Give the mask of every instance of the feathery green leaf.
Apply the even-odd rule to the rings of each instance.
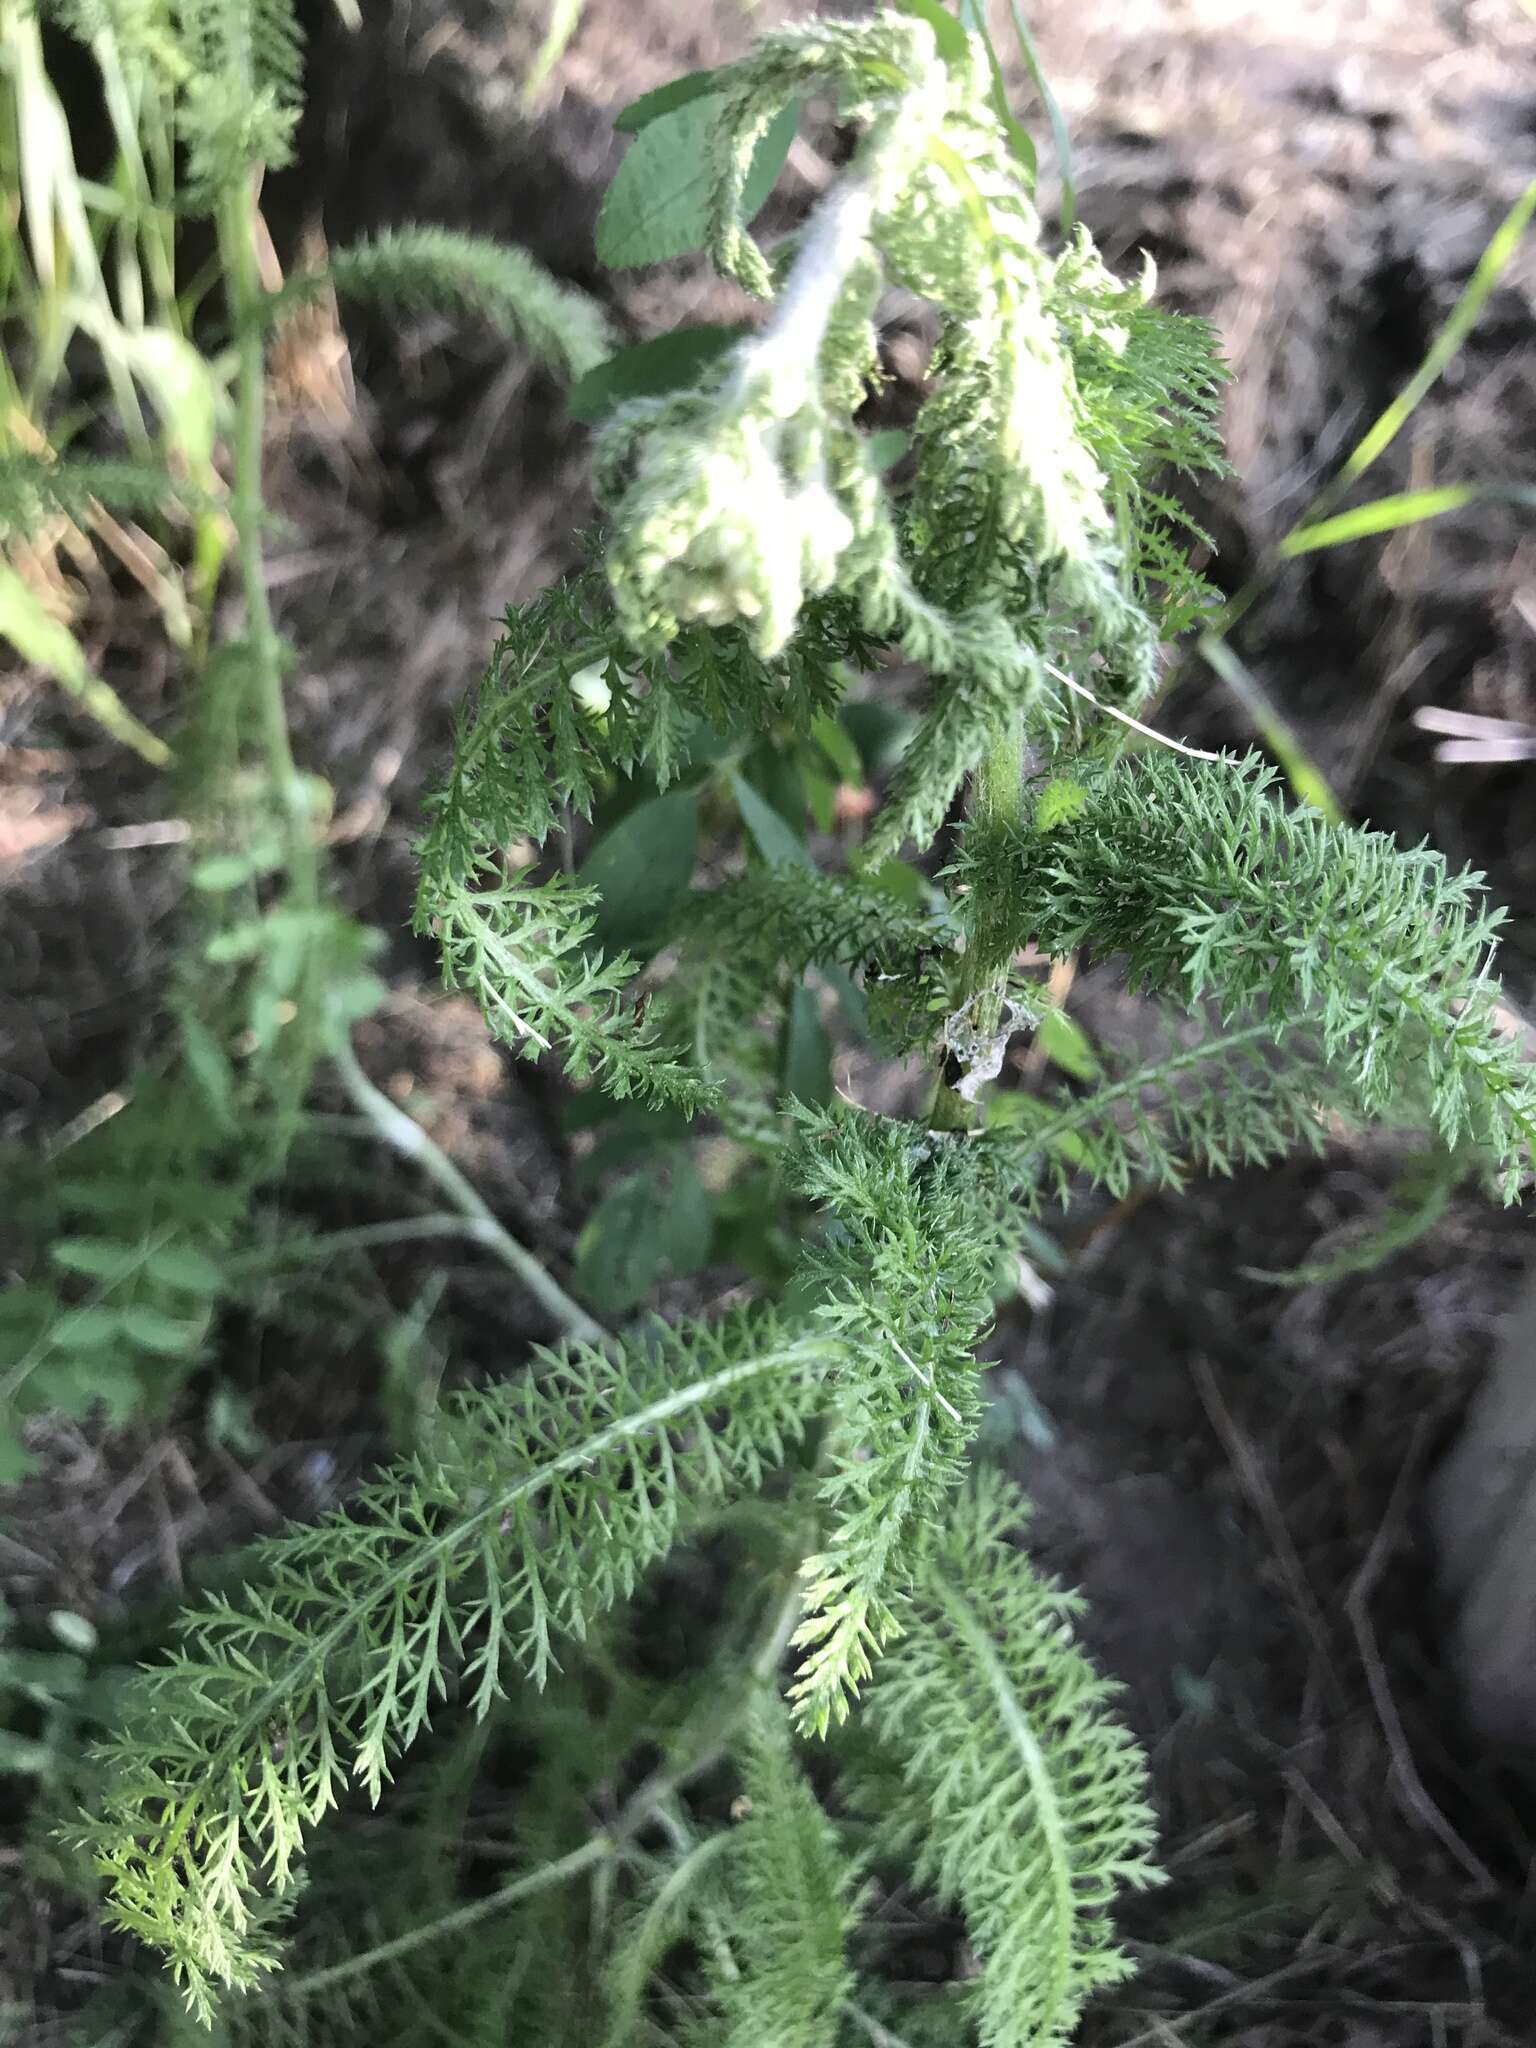
[[[434,225],[413,225],[386,230],[332,252],[324,266],[294,274],[264,301],[263,319],[275,326],[296,309],[331,293],[407,312],[436,310],[479,313],[553,369],[574,380],[591,371],[611,353],[612,335],[603,312],[589,296],[559,282],[521,248]]]
[[[984,1968],[969,2001],[982,2048],[1045,2048],[1068,2041],[1090,1993],[1129,1975],[1129,1963],[1114,1942],[1106,1911],[1122,1890],[1159,1881],[1149,1857],[1154,1821],[1146,1803],[1147,1769],[1132,1737],[1105,1712],[1116,1688],[1099,1677],[1074,1642],[1072,1624],[1082,1602],[1036,1572],[1007,1539],[1022,1518],[1022,1504],[1005,1481],[981,1473],[927,1546],[912,1597],[911,1626],[883,1660],[869,1696],[871,1723],[899,1761],[904,1792],[878,1823],[885,1842],[916,1859],[916,1879],[963,1913]]]
[[[250,1591],[194,1610],[170,1659],[138,1677],[104,1757],[111,1779],[102,1811],[83,1834],[108,1885],[114,1923],[164,1948],[194,2010],[208,2011],[217,1984],[249,1984],[271,1957],[263,1892],[288,1892],[307,1837],[351,1778],[376,1798],[397,1757],[419,1737],[452,1687],[483,1715],[513,1670],[541,1683],[554,1664],[560,1637],[581,1637],[594,1618],[628,1595],[698,1513],[758,1484],[807,1424],[827,1362],[828,1340],[779,1330],[767,1316],[745,1314],[711,1327],[658,1328],[617,1355],[575,1347],[543,1357],[538,1375],[458,1400],[435,1455],[417,1457],[363,1488],[347,1509],[257,1547]]]

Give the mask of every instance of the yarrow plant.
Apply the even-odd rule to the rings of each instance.
[[[713,1319],[646,1324],[552,1349],[513,1381],[458,1396],[429,1445],[326,1520],[260,1546],[245,1593],[194,1611],[171,1658],[136,1680],[86,1834],[119,1925],[163,1949],[197,2014],[264,1979],[312,1836],[352,1783],[376,1799],[434,1720],[516,1730],[531,1753],[514,1876],[222,2009],[223,2022],[305,2037],[305,2001],[410,1968],[456,1927],[503,1920],[524,2038],[729,2043],[734,2048],[922,2038],[1012,2048],[1067,2040],[1090,1996],[1127,1972],[1107,1915],[1118,1895],[1156,1881],[1145,1767],[1071,1630],[1078,1606],[1016,1547],[1025,1503],[970,1456],[984,1399],[977,1349],[1037,1219],[1081,1185],[1169,1184],[1318,1145],[1338,1117],[1426,1120],[1516,1196],[1529,1168],[1536,1089],[1498,1029],[1489,966],[1496,916],[1437,856],[1286,808],[1259,762],[1129,750],[1128,732],[1157,682],[1157,651],[1205,602],[1170,475],[1218,465],[1219,370],[1208,331],[1112,276],[1081,230],[1053,248],[1036,211],[1028,143],[1001,103],[984,34],[917,0],[905,11],[773,31],[741,62],[640,101],[598,239],[613,262],[644,262],[702,237],[719,272],[767,303],[760,326],[674,336],[607,360],[576,388],[576,409],[604,413],[594,459],[604,525],[571,578],[510,614],[422,836],[418,926],[518,1055],[562,1061],[593,1121],[663,1144],[670,1217],[686,1209],[688,1117],[715,1133],[715,1174],[790,1218],[798,1243],[757,1259],[764,1298]],[[1011,1034],[1041,1024],[1045,1000],[1021,959],[1115,953],[1165,1015],[1166,1051],[1041,1097],[989,1091]],[[855,712],[893,694],[892,657],[923,670],[927,696],[854,857],[816,861],[803,828],[821,760],[861,774]],[[641,1614],[686,1544],[728,1588],[706,1648],[638,1705],[623,1610]],[[767,255],[746,232],[803,99],[834,99],[857,140],[801,231]],[[866,426],[886,290],[926,300],[939,322],[933,373],[899,469]],[[906,1117],[875,1115],[827,1087],[814,974],[879,1049],[931,1061],[932,1093]],[[903,1974],[879,1897],[899,1883],[960,1917],[978,1966],[924,1992]],[[700,811],[740,818],[746,848],[692,889]],[[619,793],[618,820],[573,875],[568,833]],[[623,1251],[651,1227],[658,1193],[625,1212]],[[938,879],[910,861],[943,844]]]

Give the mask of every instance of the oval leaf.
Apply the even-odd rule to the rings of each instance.
[[[712,1234],[711,1200],[686,1153],[676,1152],[669,1161],[632,1174],[617,1184],[597,1207],[578,1241],[575,1273],[579,1285],[591,1305],[607,1313],[622,1313],[635,1306],[663,1276],[694,1272],[708,1256]]]
[[[201,1342],[207,1327],[206,1317],[185,1321],[148,1307],[131,1307],[121,1313],[123,1334],[145,1351],[164,1356],[183,1356],[195,1350]]]
[[[630,147],[606,195],[596,228],[596,254],[606,266],[621,269],[663,262],[701,248],[707,236],[712,175],[711,135],[719,104],[717,96],[706,93],[651,119]],[[749,222],[763,205],[784,164],[798,124],[799,106],[791,103],[773,120],[757,147],[743,197],[743,219]]]
[[[614,117],[613,126],[618,133],[638,133],[659,117],[695,100],[715,93],[717,74],[709,69],[686,74],[648,92],[629,103]]]
[[[222,1284],[221,1267],[207,1254],[194,1246],[168,1244],[151,1253],[145,1263],[146,1275],[169,1290],[201,1297],[210,1297],[218,1293]]]
[[[691,325],[622,350],[584,375],[572,389],[567,402],[574,418],[593,423],[625,400],[663,395],[696,383],[703,372],[752,330],[746,323]]]
[[[693,792],[675,789],[637,805],[600,839],[583,866],[580,878],[600,892],[595,935],[606,951],[643,950],[663,932],[669,916],[688,884],[696,857],[698,837],[697,798]]]
[[[779,812],[763,798],[759,792],[738,773],[732,773],[731,786],[743,823],[759,853],[772,866],[795,865],[811,868],[815,864],[808,850]]]
[[[49,1259],[56,1265],[68,1271],[105,1281],[118,1281],[136,1269],[143,1257],[142,1245],[92,1238],[59,1239],[49,1246]]]

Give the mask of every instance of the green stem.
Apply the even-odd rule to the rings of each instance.
[[[276,1988],[276,1996],[286,2002],[367,1973],[405,1953],[494,1916],[534,1894],[567,1882],[615,1854],[615,1843],[608,1835],[597,1835],[560,1859],[533,1869],[483,1897],[438,1918],[418,1924],[400,1936],[377,1945],[342,1962],[283,1981]]]
[[[266,586],[262,545],[263,512],[262,471],[265,395],[259,281],[256,251],[256,187],[253,179],[226,206],[221,225],[235,343],[236,373],[235,475],[231,506],[240,579],[245,606],[250,673],[268,766],[289,822],[288,866],[295,896],[306,906],[318,899],[318,862],[309,810],[297,777],[284,706],[281,644],[275,629]]]
[[[320,856],[310,795],[295,766],[284,699],[284,651],[273,620],[265,578],[263,468],[265,409],[265,369],[257,247],[259,171],[254,171],[224,205],[219,218],[219,240],[233,341],[236,412],[233,488],[230,503],[237,566],[245,610],[244,663],[217,686],[231,693],[225,725],[231,747],[238,750],[247,712],[251,710],[283,822],[285,910],[310,931],[289,995],[295,1013],[283,1032],[281,1058],[271,1065],[270,1137],[251,1157],[262,1178],[280,1170],[294,1135],[315,1062],[320,1053],[327,964],[318,939],[322,895]]]
[[[984,831],[1017,827],[1023,817],[1024,741],[1022,714],[1015,713],[977,770],[970,792],[970,815],[973,826]],[[962,975],[961,1006],[974,1033],[982,1037],[997,1029],[1001,1017],[1007,956],[999,960],[974,925]],[[931,1128],[953,1132],[974,1127],[976,1108],[957,1093],[941,1066],[929,1115]]]
[[[1015,714],[1009,725],[998,738],[978,771],[973,799],[973,814],[981,825],[995,828],[1018,826],[1023,816],[1024,740],[1021,716]]]
[[[535,1256],[506,1230],[470,1182],[433,1141],[420,1124],[382,1093],[365,1074],[347,1037],[338,1033],[330,1053],[346,1092],[380,1137],[401,1155],[416,1162],[462,1216],[474,1221],[476,1238],[494,1252],[568,1335],[592,1345],[607,1344],[609,1335],[550,1276]]]
[[[403,1218],[346,1228],[237,1255],[226,1262],[226,1271],[237,1278],[262,1277],[272,1271],[328,1261],[343,1254],[391,1247],[403,1243],[457,1238],[494,1248],[498,1228],[475,1216],[437,1214]]]

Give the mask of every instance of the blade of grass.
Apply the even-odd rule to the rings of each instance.
[[[1513,257],[1536,208],[1536,181],[1532,181],[1500,224],[1484,250],[1469,281],[1414,374],[1357,445],[1337,475],[1310,503],[1288,535],[1226,604],[1201,636],[1201,651],[1211,638],[1219,639],[1231,631],[1267,588],[1288,541],[1299,531],[1317,527],[1332,514],[1344,492],[1389,445],[1461,347]]]
[[[525,108],[535,103],[564,54],[579,25],[585,6],[585,0],[554,0],[544,39],[531,64],[524,86],[522,98]]]
[[[1287,559],[1438,518],[1477,502],[1500,501],[1536,505],[1536,487],[1467,482],[1387,495],[1318,522],[1297,527],[1278,545],[1277,554]]]
[[[1345,823],[1345,814],[1320,766],[1310,756],[1296,731],[1274,705],[1255,678],[1224,640],[1209,631],[1200,635],[1199,651],[1245,710],[1281,768],[1297,798],[1310,805],[1334,825]]]
[[[71,631],[47,611],[19,573],[8,564],[0,561],[0,638],[9,641],[24,660],[49,673],[106,731],[156,766],[166,766],[172,758],[169,748],[130,713],[110,686],[94,675]]]
[[[79,327],[78,305],[93,306],[101,329],[121,331],[99,259],[65,112],[47,74],[39,25],[35,17],[0,16],[0,68],[8,73],[15,104],[20,194],[37,296],[29,318],[37,346],[27,407],[34,418],[43,415],[45,397],[61,377],[70,340]],[[119,357],[104,348],[104,363],[122,423],[140,453],[148,450],[150,439],[134,385]]]
[[[1013,27],[1024,59],[1049,121],[1061,190],[1060,219],[1063,236],[1071,234],[1076,220],[1076,196],[1073,152],[1070,135],[1062,112],[1040,62],[1034,40],[1018,0],[1008,0]]]
[[[985,0],[960,0],[960,21],[966,29],[981,38],[991,77],[990,104],[1009,137],[1012,153],[1025,170],[1029,187],[1033,193],[1037,177],[1037,154],[1033,138],[1012,113],[1008,100],[1006,78],[986,17]]]
[[[1359,478],[1391,443],[1459,351],[1513,257],[1536,208],[1536,183],[1534,179],[1514,204],[1484,250],[1469,281],[1413,376],[1362,438],[1344,464],[1334,488],[1340,490]]]
[[[1524,487],[1462,484],[1391,495],[1335,517],[1338,501],[1392,442],[1459,351],[1509,265],[1536,210],[1536,183],[1533,179],[1503,219],[1483,251],[1470,278],[1414,374],[1359,441],[1337,474],[1315,497],[1295,525],[1200,634],[1196,648],[1258,724],[1300,795],[1305,784],[1328,787],[1245,666],[1226,647],[1226,638],[1265,591],[1279,562],[1377,532],[1387,532],[1461,508],[1476,495],[1507,495],[1526,503],[1531,495]],[[1299,783],[1291,763],[1303,764]],[[1271,730],[1282,737],[1282,745],[1270,738]],[[1338,810],[1331,790],[1327,802]]]

